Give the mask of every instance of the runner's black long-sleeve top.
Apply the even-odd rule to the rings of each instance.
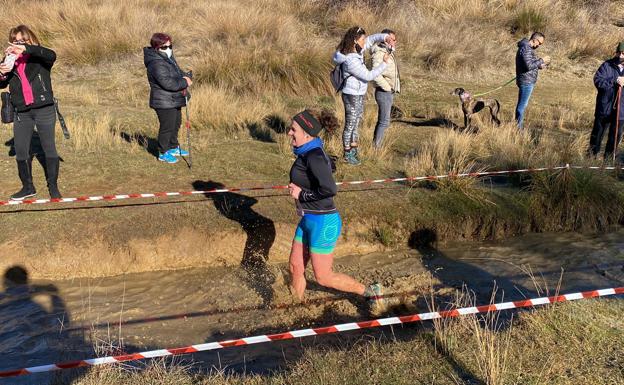
[[[337,212],[333,198],[337,192],[337,187],[332,174],[332,169],[330,161],[322,148],[314,148],[304,154],[297,157],[290,171],[290,181],[302,189],[301,193],[299,197],[299,202],[304,213],[319,214],[328,214]]]

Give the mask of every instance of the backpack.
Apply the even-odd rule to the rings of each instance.
[[[337,93],[341,91],[345,86],[348,78],[352,76],[350,73],[347,77],[344,76],[345,72],[343,68],[344,61],[343,63],[336,65],[330,73],[330,79],[333,86]]]

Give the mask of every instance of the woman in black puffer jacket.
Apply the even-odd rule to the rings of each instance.
[[[49,191],[51,199],[61,199],[57,184],[59,169],[59,158],[55,144],[55,131],[56,117],[50,73],[56,58],[55,52],[41,46],[35,34],[24,24],[11,29],[9,33],[10,46],[5,51],[6,56],[16,58],[14,64],[8,65],[3,63],[0,67],[0,89],[8,87],[11,95],[11,102],[16,112],[13,127],[18,174],[22,184],[22,189],[11,196],[11,200],[21,200],[35,195],[36,191],[32,179],[32,158],[30,152],[32,136],[36,127],[45,155],[45,172]]]
[[[150,87],[150,97],[149,104],[156,112],[160,125],[158,137],[159,160],[168,163],[177,163],[177,156],[187,156],[188,152],[180,148],[178,140],[178,131],[181,124],[181,108],[186,105],[187,89],[192,83],[191,78],[180,69],[173,55],[172,39],[168,34],[156,33],[151,38],[150,47],[144,47],[144,63],[147,69],[147,74]]]

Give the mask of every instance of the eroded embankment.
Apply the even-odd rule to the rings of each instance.
[[[63,279],[77,277],[100,277],[131,273],[204,267],[238,266],[242,263],[256,260],[270,264],[278,264],[288,260],[296,223],[271,223],[260,227],[246,229],[229,226],[208,231],[189,227],[176,228],[167,233],[150,237],[133,236],[122,243],[109,241],[106,237],[99,234],[87,234],[81,239],[62,239],[46,248],[30,248],[25,240],[11,240],[0,245],[0,269],[4,270],[12,265],[21,265],[31,272],[32,278]],[[526,225],[485,218],[459,218],[451,223],[440,223],[433,227],[411,227],[401,222],[390,223],[386,220],[371,219],[359,221],[351,221],[344,224],[343,233],[335,252],[337,258],[407,246],[411,242],[417,244],[435,239],[441,241],[489,239],[499,239],[506,236],[520,234]]]
[[[22,265],[37,278],[62,279],[77,277],[99,277],[151,271],[183,269],[194,267],[219,267],[240,265],[243,260],[257,259],[271,264],[284,262],[288,260],[295,225],[278,223],[265,228],[258,228],[251,232],[235,228],[210,232],[189,228],[176,229],[169,234],[161,235],[151,238],[133,237],[123,245],[112,245],[100,236],[73,241],[60,242],[38,255],[32,255],[22,241],[11,241],[1,245],[3,255],[0,267],[3,270],[12,265]],[[354,225],[338,246],[336,252],[338,256],[369,252],[380,249],[379,245],[359,240]]]
[[[2,213],[5,232],[0,235],[0,270],[18,264],[27,269],[33,278],[63,279],[77,277],[100,277],[131,273],[204,267],[234,266],[257,262],[275,264],[287,261],[297,220],[291,201],[283,196],[248,196],[240,194],[225,194],[208,199],[180,202],[153,202],[139,206]],[[436,191],[424,188],[407,189],[401,186],[390,188],[342,192],[336,200],[344,221],[343,231],[335,253],[337,257],[394,249],[457,241],[496,240],[535,231],[561,231],[566,229],[554,210],[542,210],[530,201],[530,194],[523,190],[496,187],[480,191],[478,196],[458,192]],[[609,229],[623,219],[618,211],[600,218],[601,230]]]

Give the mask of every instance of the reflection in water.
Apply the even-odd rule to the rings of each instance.
[[[454,288],[460,291],[468,289],[477,303],[501,302],[508,298],[523,298],[535,296],[541,294],[524,286],[517,281],[512,280],[504,274],[499,274],[495,271],[488,271],[485,267],[486,263],[474,263],[475,261],[452,258],[436,247],[437,237],[435,230],[423,229],[412,234],[409,241],[410,245],[421,253],[423,260],[423,264],[439,282],[443,286]],[[452,307],[456,306],[453,297],[446,298],[438,298],[439,302],[446,303]]]

